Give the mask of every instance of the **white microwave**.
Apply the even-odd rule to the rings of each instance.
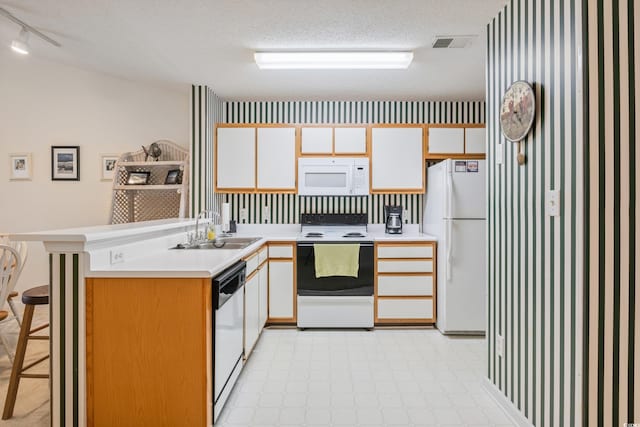
[[[309,157],[298,159],[298,194],[305,196],[321,195],[326,196],[361,196],[369,194],[369,159],[364,157],[347,158],[339,157]]]

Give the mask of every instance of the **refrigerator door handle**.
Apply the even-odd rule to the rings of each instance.
[[[446,235],[447,246],[446,267],[447,265],[446,272],[446,277],[447,283],[451,278],[451,270],[452,240],[452,220],[448,218],[447,222]]]
[[[447,211],[445,217],[448,218],[452,218],[452,213],[453,185],[453,179],[452,174],[450,170],[448,170],[447,173],[447,189],[446,196],[447,194],[446,201],[446,205]]]

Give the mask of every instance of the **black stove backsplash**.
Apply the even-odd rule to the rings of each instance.
[[[407,211],[409,215],[403,217],[403,222],[410,224],[417,224],[421,221],[423,206],[423,194],[379,194],[361,197],[337,196],[300,196],[293,194],[220,194],[215,196],[220,198],[231,205],[231,219],[236,220],[239,224],[243,223],[240,218],[240,209],[245,208],[247,212],[247,223],[296,224],[300,222],[300,214],[327,214],[346,213],[367,214],[367,223],[376,224],[383,224],[385,220],[383,209],[385,205],[402,205]],[[264,216],[264,206],[268,207],[269,219]]]

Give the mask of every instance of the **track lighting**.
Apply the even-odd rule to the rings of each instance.
[[[0,7],[0,15],[19,25],[21,29],[18,37],[11,42],[11,49],[18,53],[25,55],[29,53],[30,47],[28,42],[30,33],[56,47],[61,47],[60,43],[44,34],[13,15],[4,8]]]
[[[11,46],[12,50],[20,54],[25,55],[29,54],[29,46],[28,42],[29,36],[29,32],[23,27],[20,32],[18,37],[12,41]]]

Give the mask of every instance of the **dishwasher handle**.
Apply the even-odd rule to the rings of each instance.
[[[239,261],[212,279],[212,290],[214,301],[214,307],[217,309],[223,306],[225,302],[229,300],[233,294],[244,286],[246,277],[246,261]]]

